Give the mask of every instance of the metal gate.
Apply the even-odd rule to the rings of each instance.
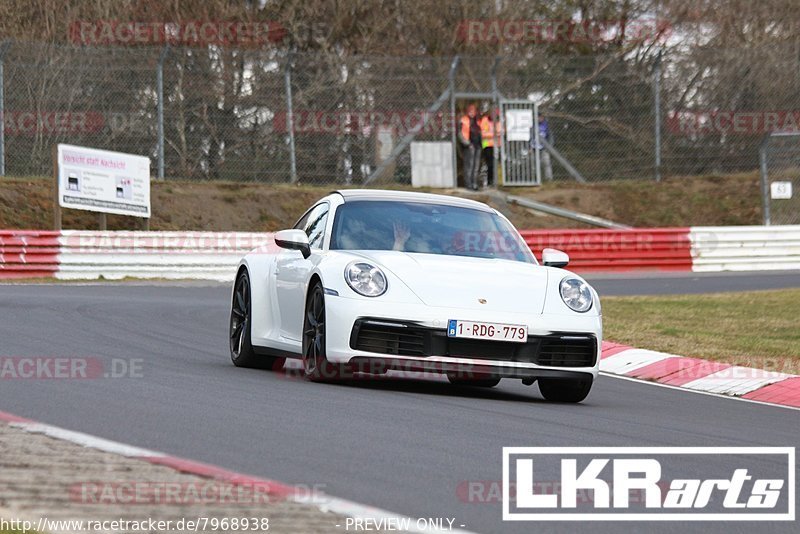
[[[541,185],[540,151],[542,147],[539,138],[538,117],[538,104],[527,100],[501,100],[500,105],[503,128],[503,137],[501,145],[502,183],[506,186],[522,186]]]

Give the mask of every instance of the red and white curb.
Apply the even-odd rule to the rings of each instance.
[[[179,472],[248,487],[268,488],[267,494],[278,499],[289,500],[314,507],[322,512],[373,522],[383,520],[383,524],[392,525],[409,525],[405,532],[473,534],[469,531],[457,528],[442,530],[434,527],[420,528],[416,520],[389,511],[316,492],[312,495],[306,490],[276,481],[243,474],[212,465],[169,455],[160,452],[129,445],[35,421],[0,411],[0,422],[6,422],[12,427],[34,434],[41,434],[89,448],[140,460],[174,469]],[[346,530],[345,525],[337,525],[331,531]]]
[[[767,403],[800,408],[800,376],[779,372],[758,369],[640,349],[609,342],[603,342],[600,371],[605,373],[654,382],[665,385],[703,392],[730,396]]]

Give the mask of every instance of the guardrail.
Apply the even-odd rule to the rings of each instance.
[[[243,255],[252,249],[272,242],[272,234],[262,233],[220,232],[114,232],[63,231],[60,240],[62,246],[59,258],[59,269],[56,277],[60,279],[78,279],[95,278],[118,279],[128,277],[142,278],[201,279],[226,281],[233,279],[235,267]]]
[[[59,239],[61,233],[56,231],[34,231],[0,230],[0,278],[15,278],[48,277],[55,276],[58,270],[58,255],[61,249]]]
[[[697,272],[733,271],[782,270],[800,269],[800,225],[781,226],[697,227],[691,228],[690,234],[693,270]]]
[[[38,231],[0,230],[0,279],[51,277],[62,279],[118,279],[127,277],[140,278],[195,279],[228,281],[233,279],[235,266],[243,255],[254,248],[273,243],[272,234],[235,232],[148,232]],[[800,269],[800,225],[764,227],[703,227],[618,230],[602,229],[580,230],[542,230],[521,232],[527,244],[539,259],[543,248],[559,248],[570,255],[570,269],[579,272],[601,272],[647,270],[670,271],[698,271]]]
[[[55,277],[59,279],[119,279],[128,277],[139,278],[196,279],[227,281],[233,278],[233,270],[242,256],[252,249],[272,242],[271,235],[266,233],[220,232],[107,232],[85,231],[0,231],[0,279],[43,277]]]
[[[659,228],[649,229],[613,230],[609,229],[524,231],[520,233],[539,261],[542,248],[555,248],[566,252],[570,258],[569,268],[579,272],[606,272],[640,270],[681,271],[692,271],[692,259],[689,236],[689,228]]]

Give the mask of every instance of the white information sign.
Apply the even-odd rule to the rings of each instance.
[[[792,199],[792,182],[786,181],[777,181],[771,183],[770,186],[771,199]]]
[[[531,137],[531,130],[533,126],[533,109],[507,109],[505,113],[506,137],[507,141],[530,141]]]
[[[147,218],[151,217],[150,188],[150,159],[146,157],[62,144],[58,144],[58,197],[60,207]]]
[[[412,187],[455,188],[455,177],[453,171],[452,161],[453,155],[451,142],[411,142],[411,169]]]

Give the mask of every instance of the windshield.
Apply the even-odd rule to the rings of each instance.
[[[511,225],[495,213],[469,208],[436,204],[393,201],[349,201],[339,207],[336,211],[330,248],[341,250],[396,250],[412,253],[424,253],[489,258],[499,258],[529,263],[536,263],[528,248]]]

